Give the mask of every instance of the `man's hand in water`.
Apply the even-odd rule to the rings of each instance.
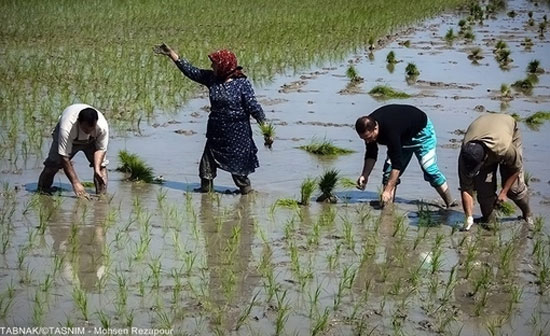
[[[79,198],[89,199],[90,197],[83,186],[80,182],[78,182],[73,185],[73,189],[76,196]]]

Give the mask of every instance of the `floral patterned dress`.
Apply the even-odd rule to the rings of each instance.
[[[250,122],[250,116],[256,119],[258,123],[264,123],[265,116],[261,106],[256,100],[253,88],[248,80],[243,77],[224,82],[214,75],[213,70],[200,69],[193,66],[186,60],[181,58],[175,63],[185,76],[194,81],[208,87],[211,110],[208,121],[206,134],[207,140],[205,151],[210,151],[218,167],[235,175],[246,176],[254,171],[260,165],[256,154],[258,150],[253,140]]]

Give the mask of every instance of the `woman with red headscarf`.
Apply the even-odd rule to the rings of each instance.
[[[251,185],[248,176],[260,165],[256,154],[258,150],[253,140],[250,122],[250,116],[256,119],[259,124],[264,123],[265,116],[261,106],[256,100],[253,88],[240,67],[234,54],[228,50],[220,50],[212,53],[208,56],[212,63],[212,70],[199,69],[190,64],[187,60],[179,57],[175,51],[164,43],[153,50],[157,53],[169,56],[175,63],[185,76],[194,81],[208,87],[211,106],[206,133],[207,140],[199,168],[199,175],[201,179],[201,187],[197,191],[208,192],[212,190],[217,168],[230,172],[235,183],[239,188],[242,195],[251,192]]]

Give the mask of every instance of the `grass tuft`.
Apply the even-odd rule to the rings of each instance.
[[[544,72],[542,68],[540,68],[540,61],[535,59],[536,60],[533,60],[528,63],[527,70],[530,74],[535,74]]]
[[[359,75],[354,65],[352,64],[350,64],[346,72],[346,75],[351,82],[354,83],[359,83],[364,81],[365,80],[361,77]]]
[[[397,62],[395,55],[395,52],[393,51],[391,51],[387,54],[386,59],[387,63],[392,64],[398,63]]]
[[[131,175],[127,178],[131,181],[142,181],[148,183],[154,182],[154,178],[153,169],[145,163],[146,162],[136,154],[129,153],[125,150],[121,150],[118,155],[121,163],[121,166],[117,168],[117,170]]]
[[[384,85],[379,85],[370,90],[369,93],[370,94],[377,97],[389,99],[390,98],[407,98],[411,97],[410,95],[404,92],[398,91],[388,86]]]

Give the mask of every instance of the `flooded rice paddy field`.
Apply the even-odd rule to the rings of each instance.
[[[466,234],[458,231],[464,217],[459,207],[447,212],[429,204],[437,195],[423,180],[418,164],[412,161],[400,185],[396,205],[377,211],[368,202],[377,199],[382,157],[378,162],[365,192],[338,188],[339,203],[292,207],[276,206],[277,199],[300,197],[300,183],[307,177],[317,177],[330,168],[338,169],[343,176],[355,179],[361,170],[364,146],[351,127],[357,118],[388,102],[412,103],[427,112],[438,133],[439,164],[458,199],[457,160],[460,134],[479,114],[493,112],[517,113],[522,119],[538,111],[550,111],[550,30],[539,36],[538,25],[550,11],[548,4],[509,0],[507,8],[471,27],[476,39],[468,43],[459,36],[451,45],[442,38],[451,27],[457,34],[459,21],[468,13],[445,14],[385,40],[374,50],[350,55],[349,63],[337,63],[277,77],[272,83],[256,90],[267,116],[276,126],[277,135],[272,150],[259,148],[260,168],[251,177],[256,193],[244,196],[223,193],[234,188],[229,174],[220,171],[213,194],[200,194],[190,191],[198,185],[198,162],[204,146],[208,98],[195,98],[174,117],[160,117],[133,136],[112,138],[109,153],[111,164],[109,198],[89,201],[75,199],[65,177],[55,179],[62,192],[52,198],[34,193],[43,158],[17,162],[2,162],[2,259],[0,279],[0,324],[7,326],[53,326],[152,327],[170,329],[181,335],[382,335],[395,334],[418,335],[439,333],[453,335],[545,335],[550,329],[550,231],[547,218],[550,213],[549,122],[534,129],[521,122],[526,170],[530,173],[531,204],[539,219],[531,232],[515,216],[503,217],[493,232],[477,228]],[[129,183],[116,170],[116,153],[123,148],[139,154],[167,181],[162,185]],[[544,69],[531,93],[512,91],[512,99],[501,99],[500,85],[525,78],[527,63],[537,58]],[[321,159],[298,148],[314,139],[329,139],[339,146],[355,150],[353,154]],[[402,100],[377,100],[366,92],[382,83],[413,96]],[[500,69],[493,52],[499,39],[507,42],[513,60],[508,69]],[[345,73],[351,62],[365,82],[350,88]],[[404,68],[413,61],[421,72],[415,82],[406,82]],[[90,172],[82,155],[74,163],[83,181]],[[386,54],[393,50],[399,61],[391,73],[386,67]],[[483,57],[475,65],[468,57],[472,48],[481,47]],[[535,44],[528,50],[521,44],[529,37]],[[529,11],[533,11],[534,26],[528,25]]]

